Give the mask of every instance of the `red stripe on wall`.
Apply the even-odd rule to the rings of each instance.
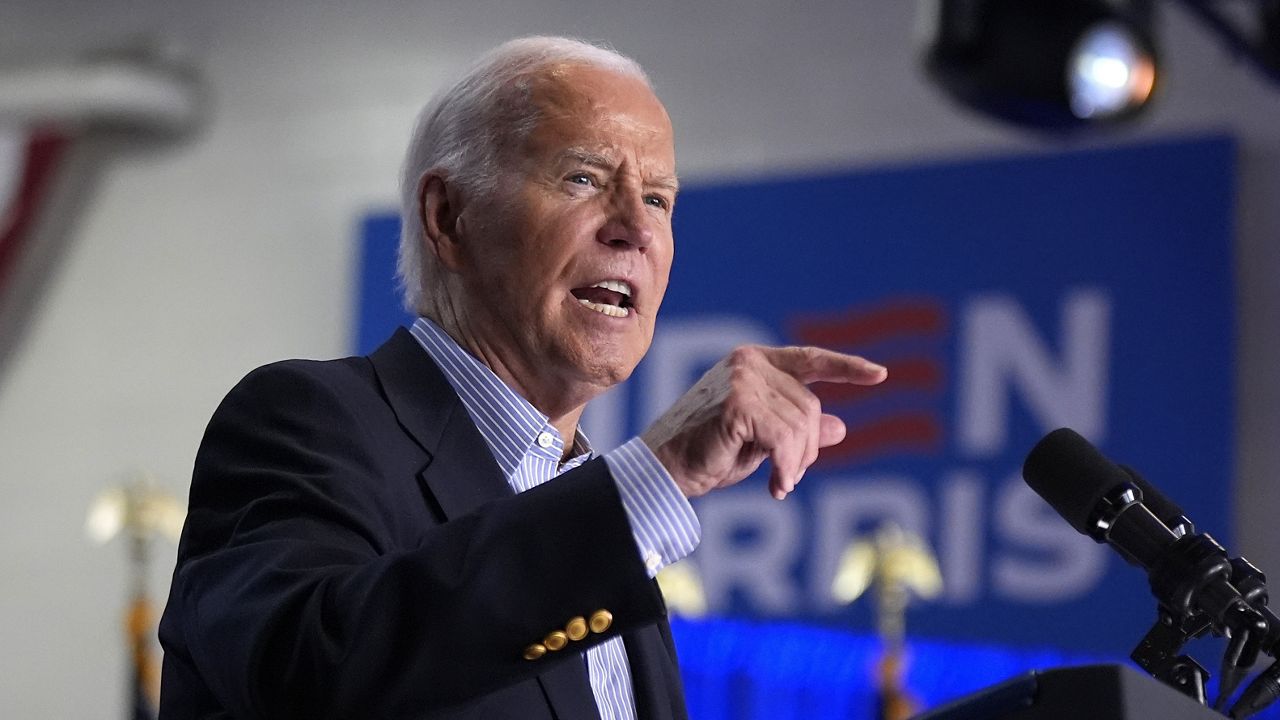
[[[930,335],[944,332],[946,324],[946,314],[939,302],[929,299],[904,299],[888,303],[872,310],[851,311],[823,318],[802,319],[794,322],[794,335],[799,343],[826,347],[856,347],[903,335]]]
[[[889,369],[889,376],[884,382],[873,386],[864,386],[841,383],[816,383],[810,387],[823,404],[845,404],[899,392],[918,392],[935,393],[942,390],[944,383],[944,373],[941,362],[928,358],[903,358],[885,362]]]
[[[845,464],[892,452],[908,451],[934,453],[941,449],[943,435],[941,423],[934,413],[901,413],[851,428],[843,441],[837,445],[821,450],[818,462],[824,465]]]

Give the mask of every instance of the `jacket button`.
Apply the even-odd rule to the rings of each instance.
[[[564,632],[558,630],[550,632],[544,639],[543,643],[548,651],[556,651],[560,650],[566,646],[568,642],[568,638]]]
[[[523,655],[524,659],[531,661],[537,660],[546,654],[547,649],[544,645],[535,643],[525,648]]]
[[[611,626],[613,617],[611,613],[605,609],[601,609],[592,614],[589,621],[589,625],[592,632],[599,633],[603,633]]]
[[[581,640],[588,634],[588,628],[586,620],[580,616],[571,619],[567,624],[565,628],[565,632],[569,639],[575,641]]]

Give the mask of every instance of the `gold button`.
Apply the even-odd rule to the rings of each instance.
[[[570,640],[577,641],[581,640],[586,636],[588,632],[587,622],[582,616],[571,618],[565,627],[565,631]]]
[[[531,661],[539,659],[546,654],[547,649],[544,645],[535,643],[525,648],[523,655],[524,659]]]
[[[591,615],[589,623],[591,631],[598,633],[602,633],[609,629],[612,623],[613,615],[608,611],[602,608]]]
[[[560,650],[566,646],[568,642],[568,638],[564,632],[558,630],[550,633],[544,638],[543,643],[547,650],[554,651]]]

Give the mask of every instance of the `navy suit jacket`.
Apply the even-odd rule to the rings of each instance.
[[[527,492],[514,494],[451,385],[409,333],[402,329],[372,355],[332,361],[288,361],[256,369],[232,390],[214,414],[196,458],[187,520],[159,637],[165,650],[160,714],[162,718],[448,718],[598,719],[581,651],[621,633],[630,659],[639,717],[673,720],[687,716],[662,597],[642,565],[609,467],[599,458]],[[613,613],[613,626],[530,662],[522,651],[575,617],[588,617],[601,608]]]

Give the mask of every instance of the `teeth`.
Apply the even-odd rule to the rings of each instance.
[[[629,314],[629,310],[627,309],[610,305],[595,303],[585,299],[578,299],[578,302],[588,308],[612,317],[621,318],[626,318]]]
[[[604,280],[592,286],[597,287],[617,292],[629,297],[632,293],[631,287],[626,282],[618,280]]]

